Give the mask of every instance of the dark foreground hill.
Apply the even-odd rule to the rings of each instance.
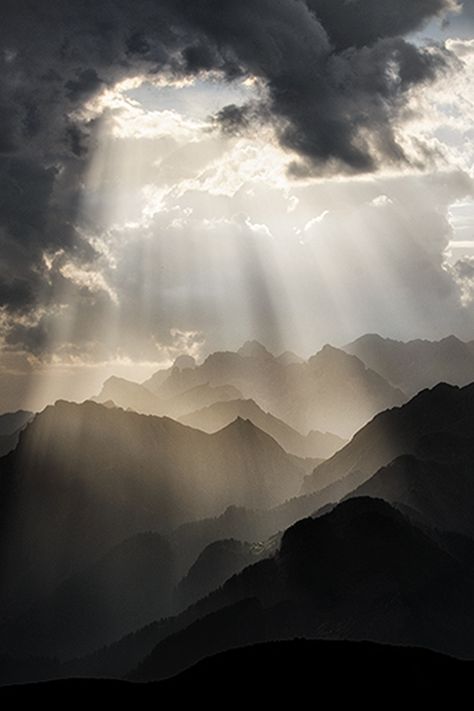
[[[81,679],[57,681],[0,688],[0,700],[5,703],[30,702],[36,704],[73,701],[86,704],[102,695],[110,703],[134,704],[151,702],[155,704],[204,701],[212,708],[222,704],[223,693],[234,701],[275,703],[285,701],[294,703],[297,698],[314,699],[322,697],[349,704],[363,703],[364,708],[380,708],[383,699],[389,697],[391,701],[428,703],[448,698],[453,707],[458,707],[471,689],[473,668],[471,662],[464,662],[429,651],[415,648],[389,646],[362,642],[298,641],[275,642],[240,648],[207,658],[177,676],[158,683],[138,684],[121,681]]]

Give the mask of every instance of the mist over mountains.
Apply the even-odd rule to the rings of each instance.
[[[199,364],[187,356],[142,384],[115,378],[106,381],[100,395],[82,403],[59,401],[37,414],[22,412],[0,417],[0,437],[13,437],[12,450],[0,459],[0,679],[3,683],[63,677],[106,677],[155,682],[179,674],[205,658],[237,648],[279,640],[371,640],[376,643],[425,647],[464,659],[474,659],[474,427],[474,385],[469,374],[474,362],[472,346],[451,338],[434,344],[422,341],[403,344],[368,335],[343,350],[328,346],[306,361],[288,353],[275,357],[260,344],[250,341],[237,352],[215,353]]]

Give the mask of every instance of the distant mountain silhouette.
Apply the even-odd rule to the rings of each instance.
[[[4,456],[15,448],[18,442],[20,433],[25,426],[34,417],[34,413],[28,411],[20,410],[13,413],[6,413],[0,416],[0,457]]]
[[[194,369],[196,366],[196,362],[194,358],[188,355],[182,355],[177,357],[171,367],[162,369],[153,374],[150,378],[143,382],[143,386],[152,392],[155,393],[170,374],[174,371],[178,371],[190,369]]]
[[[242,347],[238,349],[237,354],[244,358],[250,358],[264,360],[273,360],[274,357],[262,344],[255,340],[251,341],[247,341]]]
[[[34,416],[33,412],[23,410],[19,410],[12,413],[6,413],[0,416],[0,435],[11,435],[17,432],[25,426]]]
[[[224,385],[213,387],[206,383],[191,388],[170,398],[161,399],[144,386],[122,378],[111,377],[104,384],[98,396],[91,398],[93,402],[106,405],[110,403],[127,410],[132,410],[141,414],[171,417],[175,419],[194,411],[221,401],[228,401],[241,397],[241,393],[234,387],[230,385]]]
[[[242,397],[240,391],[232,385],[222,385],[213,387],[207,383],[194,387],[184,392],[177,395],[164,403],[164,408],[168,416],[175,418],[183,417],[195,411],[221,402],[225,403]]]
[[[384,338],[373,333],[362,337],[344,347],[345,351],[358,357],[370,368],[401,389],[409,395],[413,395],[423,389],[432,387],[441,382],[462,386],[474,381],[474,349],[471,343],[464,343],[453,335],[439,341],[415,340],[406,343]]]
[[[4,615],[8,599],[15,608],[42,591],[46,593],[56,584],[108,548],[135,533],[148,530],[164,531],[182,522],[218,514],[233,503],[253,508],[269,508],[296,494],[307,470],[307,464],[285,452],[274,440],[247,421],[238,420],[214,435],[203,433],[166,418],[157,418],[105,407],[89,402],[80,405],[60,401],[38,415],[22,434],[16,450],[0,460],[0,556],[3,575],[0,585]]]
[[[318,466],[313,473],[306,478],[302,491],[306,494],[320,489],[352,473],[351,485],[354,489],[354,479],[358,478],[358,485],[362,484],[380,469],[402,455],[413,455],[425,460],[450,459],[456,462],[463,458],[466,466],[470,467],[472,454],[474,411],[474,384],[461,388],[441,383],[430,390],[424,390],[403,406],[382,412],[356,434],[350,443],[332,457]]]
[[[105,381],[99,394],[91,400],[100,404],[105,404],[112,401],[115,405],[124,409],[130,409],[141,414],[158,415],[163,415],[163,405],[158,398],[145,387],[123,378],[119,378],[114,376]]]
[[[304,363],[304,359],[294,353],[290,351],[286,351],[277,357],[276,358],[277,362],[285,366]]]
[[[219,687],[232,695],[232,700],[244,704],[251,698],[253,702],[270,703],[294,703],[296,679],[298,684],[298,695],[310,698],[315,692],[315,682],[351,707],[356,703],[363,703],[364,708],[377,709],[389,689],[391,702],[406,703],[407,699],[421,703],[467,698],[471,690],[472,662],[464,662],[431,651],[410,647],[401,647],[363,642],[299,640],[263,643],[231,650],[206,658],[178,675],[160,682],[137,684],[124,681],[99,679],[55,680],[47,683],[0,687],[1,702],[62,703],[66,697],[85,704],[104,695],[110,703],[154,703],[156,699],[172,704],[184,701],[194,703],[197,698],[206,698],[219,680]],[[16,680],[21,680],[26,670],[18,664]],[[365,680],[370,669],[370,682]],[[10,679],[14,670],[10,667]]]
[[[312,430],[334,432],[346,439],[382,409],[405,402],[406,396],[376,373],[365,366],[359,359],[333,347],[326,346],[307,362],[286,364],[284,360],[274,357],[260,344],[252,342],[247,344],[238,352],[220,352],[212,354],[200,366],[181,370],[174,367],[152,390],[162,400],[169,400],[199,385],[208,384],[212,386],[231,385],[238,389],[244,399],[252,399],[262,408],[285,422],[295,429],[306,434]],[[150,380],[145,384],[150,387]]]
[[[270,414],[265,412],[252,400],[231,400],[226,402],[219,402],[180,418],[183,423],[210,433],[215,432],[227,425],[238,417],[249,420],[263,431],[271,436],[288,452],[300,457],[323,459],[328,458],[344,446],[345,442],[342,438],[329,433],[311,432],[304,436],[279,419]]]

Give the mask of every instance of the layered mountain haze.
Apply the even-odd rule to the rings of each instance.
[[[462,386],[474,381],[474,341],[466,343],[453,336],[434,342],[418,339],[407,343],[383,338],[375,334],[369,334],[343,347],[345,351],[360,358],[367,366],[378,373],[388,381],[411,396],[422,390],[443,382]]]
[[[184,521],[217,514],[233,503],[250,507],[270,507],[296,494],[308,469],[308,463],[287,454],[274,440],[247,421],[238,420],[214,435],[194,430],[170,419],[145,416],[88,402],[81,405],[59,402],[38,415],[22,434],[17,449],[0,462],[2,526],[2,598],[4,605],[9,599],[16,606],[53,585],[111,545],[132,534],[147,530],[164,531]]]
[[[171,367],[155,389],[119,379],[108,380],[102,392],[105,403],[59,401],[33,417],[26,413],[16,449],[0,460],[1,509],[1,595],[0,654],[5,660],[5,680],[100,675],[156,681],[178,673],[205,657],[244,645],[302,637],[314,639],[361,640],[426,647],[474,660],[474,500],[473,457],[474,383],[463,387],[441,383],[408,399],[355,357],[328,346],[307,361],[279,360],[258,344],[249,343],[238,353],[216,353],[200,365],[185,359]],[[255,386],[261,398],[270,393],[270,381],[281,406],[290,390],[296,395],[291,407],[323,417],[322,402],[330,415],[349,422],[388,398],[391,407],[375,414],[347,443],[335,435],[312,432],[304,435],[242,394]],[[178,412],[205,404],[175,419],[132,411],[153,403]],[[14,416],[3,420],[11,429],[18,424]],[[315,466],[314,454],[328,457]]]
[[[426,706],[439,689],[449,690],[449,706],[462,706],[474,665],[474,87],[474,0],[151,0],[63,1],[2,0],[0,27],[0,688],[1,701],[94,701],[102,690],[110,703],[175,705],[209,699],[270,706],[301,698],[381,708],[390,700]]]
[[[344,439],[330,433],[310,432],[304,436],[279,419],[264,411],[252,400],[232,400],[230,401],[217,403],[180,418],[183,423],[210,433],[215,432],[227,425],[238,417],[249,420],[257,427],[271,436],[288,452],[301,457],[325,459],[331,456],[345,445]]]
[[[189,422],[199,427],[198,416],[191,418],[191,413],[216,403],[237,400],[253,401],[261,409],[279,419],[299,433],[308,436],[305,443],[296,435],[282,434],[284,442],[304,456],[324,457],[334,449],[382,409],[401,403],[407,399],[403,392],[390,384],[356,357],[328,345],[307,361],[287,353],[275,358],[264,346],[257,342],[247,342],[236,352],[218,352],[209,356],[199,365],[180,360],[171,368],[159,371],[142,385],[114,378],[108,380],[95,400],[103,403],[111,401],[121,407],[149,414],[158,414],[181,418],[186,415],[190,416]],[[313,431],[334,433],[340,438],[327,447],[321,444],[321,453],[311,453],[320,436]],[[237,406],[248,409],[251,419],[257,418],[261,426],[263,416],[248,404]],[[262,428],[274,435],[276,422],[267,424]],[[223,416],[226,408],[222,408],[220,424],[229,423],[229,415]],[[211,431],[218,428],[204,422],[204,430]]]
[[[433,539],[384,502],[361,498],[341,504],[331,513],[319,518],[301,521],[285,533],[278,555],[273,559],[251,566],[187,614],[174,622],[175,631],[160,642],[131,675],[132,679],[143,680],[166,678],[204,657],[230,648],[271,639],[290,639],[298,636],[349,639],[367,639],[402,644],[423,645],[463,656],[473,655],[474,612],[472,606],[474,579],[472,571],[467,571]]]
[[[351,487],[356,479],[360,485],[371,478],[377,471],[402,455],[411,455],[429,463],[437,462],[451,466],[459,474],[470,467],[473,438],[472,424],[474,415],[474,384],[461,388],[440,383],[431,390],[424,390],[403,406],[386,411],[378,415],[355,435],[351,442],[331,458],[320,465],[304,480],[303,493],[319,490],[351,474]]]

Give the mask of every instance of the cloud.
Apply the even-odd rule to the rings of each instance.
[[[48,341],[57,345],[61,335],[50,325],[58,313],[75,312],[76,340],[88,333],[85,312],[88,308],[94,324],[116,309],[108,289],[97,290],[101,278],[94,277],[95,288],[86,288],[78,275],[108,268],[87,234],[81,210],[83,187],[104,121],[103,113],[90,113],[83,109],[125,80],[135,77],[158,78],[163,75],[179,82],[209,71],[227,81],[255,77],[261,89],[260,99],[238,108],[225,108],[216,118],[229,133],[270,122],[282,147],[300,157],[292,166],[294,176],[371,172],[386,164],[403,165],[411,162],[398,138],[400,114],[410,93],[426,85],[453,64],[452,54],[440,47],[422,48],[409,44],[402,36],[453,7],[451,0],[349,0],[238,0],[139,0],[131,4],[128,0],[34,3],[25,0],[4,0],[2,7],[0,70],[0,303],[9,345],[17,344],[38,354]],[[166,129],[191,135],[197,126],[179,123],[168,111],[146,118],[131,111],[119,130],[128,135],[141,130],[146,137]],[[256,271],[250,259],[248,282],[258,291]],[[202,185],[212,185],[207,178],[194,176]],[[71,265],[60,272],[57,259]],[[252,220],[253,225],[266,225],[265,219]],[[181,330],[194,331],[194,327],[187,322]],[[104,273],[107,285],[112,275]]]

